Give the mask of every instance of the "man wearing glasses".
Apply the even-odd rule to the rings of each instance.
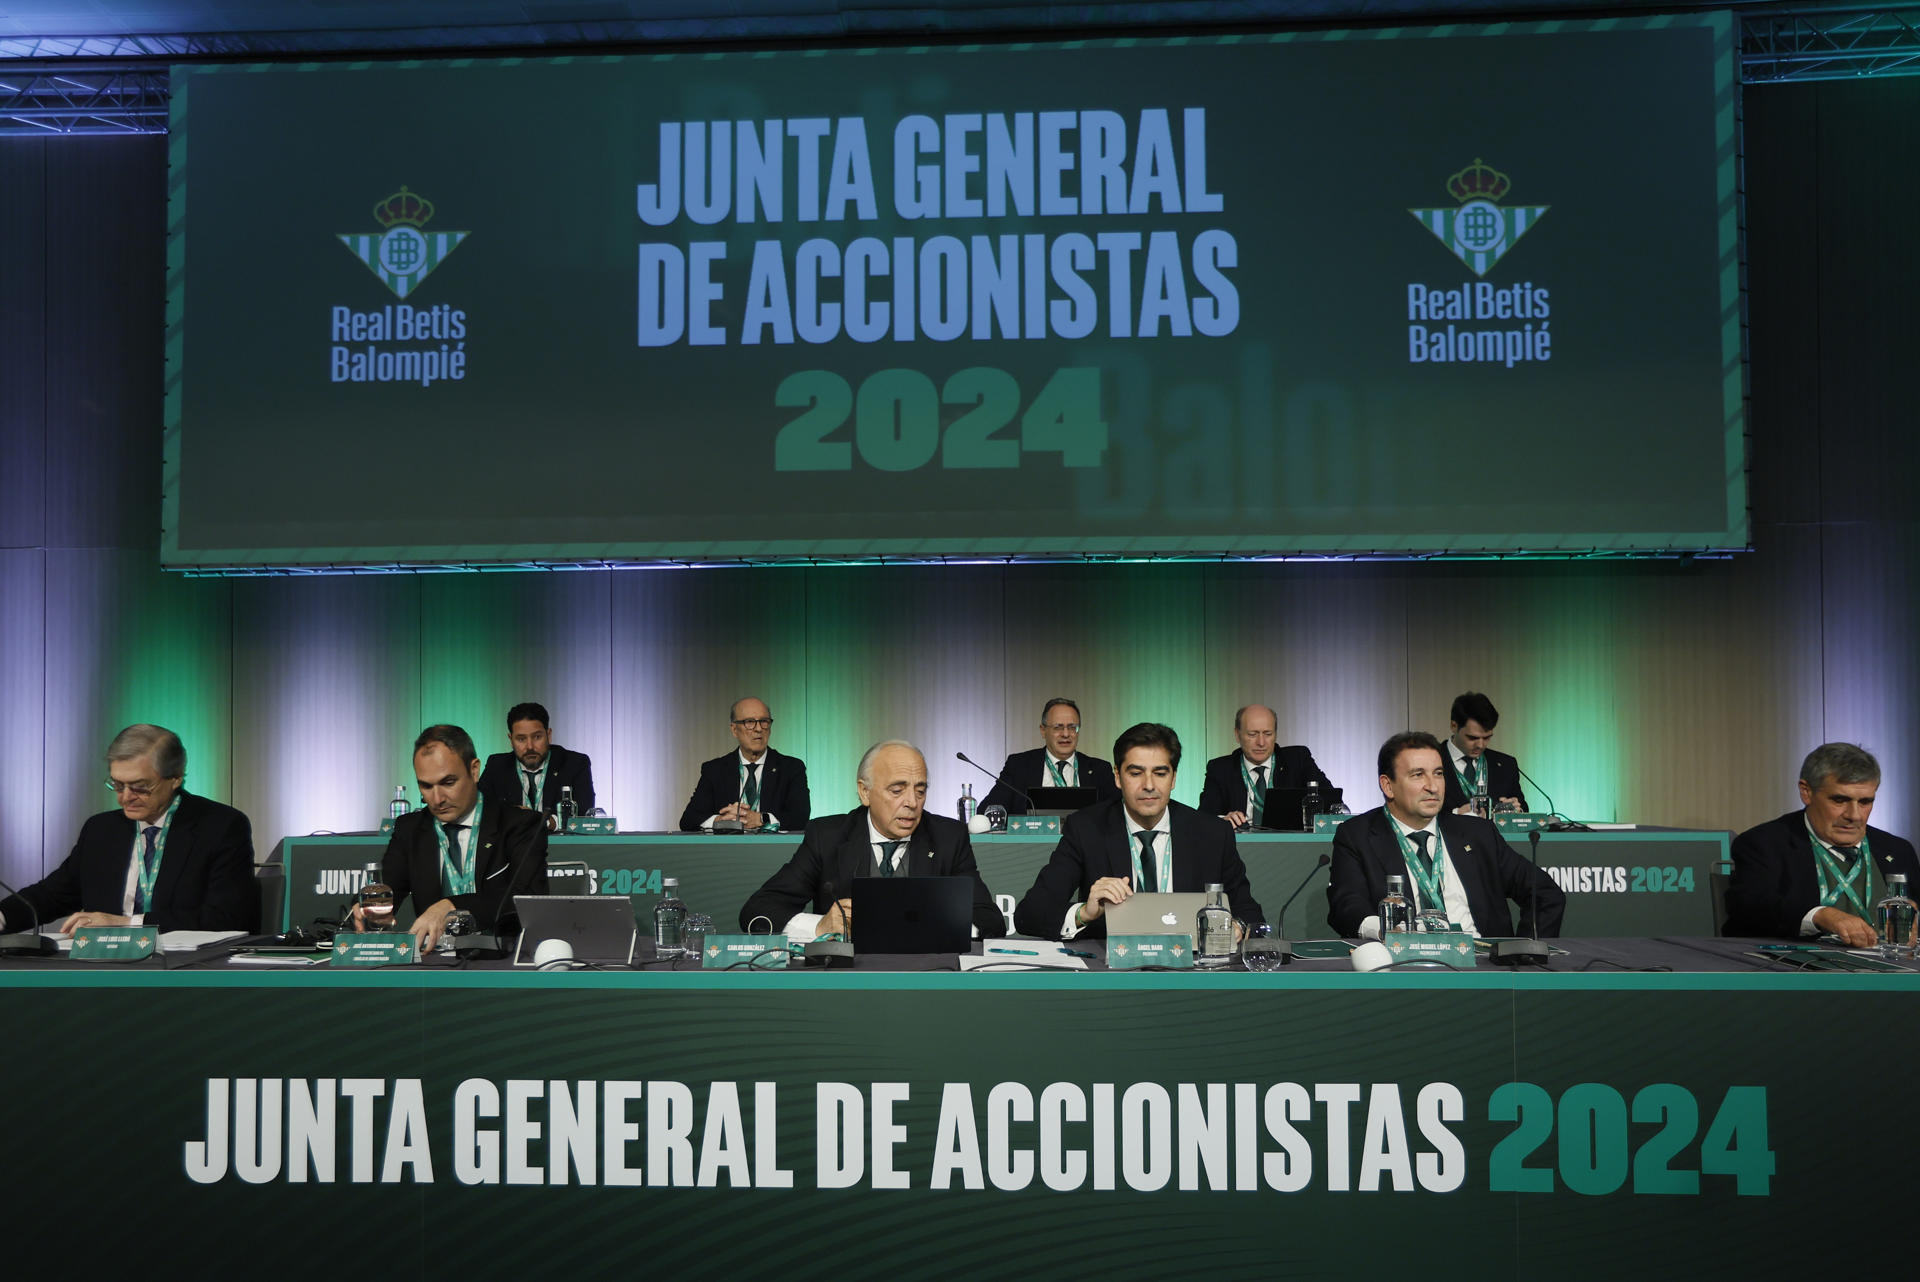
[[[83,926],[149,925],[158,930],[258,930],[260,908],[249,820],[240,811],[184,791],[187,755],[177,734],[155,725],[135,724],[121,731],[107,748],[108,786],[119,807],[87,819],[68,858],[49,876],[0,902],[0,920],[9,931],[58,922],[63,935]]]
[[[1040,722],[1043,738],[1043,747],[1009,755],[993,788],[980,806],[1001,805],[1009,815],[1026,814],[1029,808],[1024,794],[1035,787],[1082,787],[1095,789],[1098,802],[1119,795],[1111,763],[1076,751],[1082,721],[1076,702],[1060,696],[1046,702]]]
[[[702,764],[699,780],[679,822],[682,831],[710,830],[719,821],[738,821],[745,831],[797,831],[804,828],[811,814],[805,762],[769,747],[773,718],[764,701],[750,697],[735,701],[729,712],[729,728],[738,745],[736,750]]]

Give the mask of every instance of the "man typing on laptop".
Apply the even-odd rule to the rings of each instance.
[[[1139,893],[1197,892],[1216,882],[1224,886],[1234,918],[1248,926],[1263,921],[1262,908],[1253,898],[1231,829],[1223,820],[1171,801],[1182,749],[1176,733],[1164,724],[1140,723],[1123,732],[1113,745],[1120,795],[1082,810],[1066,819],[1059,844],[1014,913],[1016,930],[1023,935],[1069,939],[1083,935],[1105,937],[1107,909]]]

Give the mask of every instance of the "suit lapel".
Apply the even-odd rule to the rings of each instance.
[[[1371,850],[1382,871],[1381,885],[1384,889],[1386,878],[1396,876],[1405,877],[1408,888],[1412,888],[1412,875],[1400,850],[1399,843],[1386,810],[1383,806],[1376,814],[1370,835]]]
[[[868,811],[864,806],[852,813],[851,822],[836,854],[837,866],[833,869],[836,897],[845,898],[851,894],[851,883],[855,878],[874,875],[874,852],[868,835]]]
[[[157,906],[169,903],[182,874],[182,870],[192,853],[197,808],[192,805],[190,796],[184,794],[165,835],[165,852],[158,870],[150,901],[145,907],[150,912]],[[138,833],[140,825],[134,824],[130,843]]]
[[[1106,863],[1105,871],[1094,869],[1092,881],[1106,875],[1130,880],[1132,876],[1132,856],[1123,803],[1115,802],[1104,828],[1101,846]]]
[[[1439,817],[1439,828],[1450,860],[1459,878],[1477,929],[1484,935],[1498,926],[1502,932],[1512,927],[1509,916],[1505,911],[1505,890],[1489,878],[1492,850],[1483,848],[1486,838],[1472,836],[1453,816],[1442,813]]]
[[[928,817],[923,815],[921,823],[916,827],[908,845],[904,871],[911,876],[929,876],[938,875],[936,867],[937,859],[934,845],[927,821]]]

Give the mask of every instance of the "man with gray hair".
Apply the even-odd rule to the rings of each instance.
[[[178,735],[157,725],[137,724],[123,729],[108,746],[106,786],[114,793],[118,808],[88,818],[69,857],[52,874],[0,902],[0,924],[14,931],[58,922],[64,935],[84,926],[148,925],[160,930],[257,931],[260,911],[249,820],[240,811],[185,791],[187,755]]]
[[[1911,842],[1867,824],[1880,780],[1880,766],[1866,750],[1849,743],[1828,743],[1812,751],[1801,766],[1798,789],[1804,807],[1741,833],[1731,845],[1733,872],[1726,898],[1726,935],[1795,938],[1832,934],[1848,947],[1868,947],[1878,942],[1870,908],[1885,893],[1886,876],[1904,874],[1910,887],[1920,887],[1920,863]]]
[[[967,828],[955,820],[927,813],[925,806],[928,776],[923,753],[905,740],[885,740],[870,747],[859,762],[856,785],[861,805],[848,813],[807,823],[801,844],[789,861],[750,897],[740,913],[741,928],[753,932],[757,918],[799,943],[849,930],[852,910],[850,899],[854,878],[882,876],[969,876],[974,882],[972,923],[982,938],[1005,935],[1005,919],[978,873]]]
[[[738,822],[745,832],[799,831],[812,815],[805,761],[774,750],[769,743],[774,719],[767,704],[758,698],[748,697],[736,700],[729,709],[728,726],[738,749],[703,763],[696,787],[680,818],[680,829],[689,832],[710,829],[719,821]]]

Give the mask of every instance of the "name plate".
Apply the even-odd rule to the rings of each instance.
[[[1463,932],[1427,932],[1423,933],[1387,933],[1383,939],[1395,962],[1420,960],[1437,962],[1455,969],[1470,970],[1475,968],[1476,961],[1473,937]]]
[[[382,932],[348,933],[344,932],[335,936],[330,963],[335,967],[364,968],[413,964],[418,960],[415,936],[407,932]]]
[[[1524,834],[1533,830],[1544,829],[1550,820],[1551,815],[1539,813],[1521,813],[1508,812],[1495,814],[1494,821],[1498,831]]]
[[[159,932],[150,926],[127,926],[123,927],[80,927],[74,931],[71,958],[76,961],[131,962],[153,957],[158,945]]]
[[[1146,967],[1189,969],[1193,964],[1191,939],[1184,935],[1122,935],[1108,938],[1107,958],[1109,969],[1132,969]]]
[[[600,836],[615,835],[618,831],[617,820],[610,816],[583,816],[575,818],[565,835],[576,836]]]
[[[1033,834],[1058,835],[1061,830],[1061,820],[1059,816],[1009,815],[1007,833],[1012,834]]]
[[[702,956],[702,967],[708,969],[724,969],[745,963],[752,969],[786,969],[790,958],[785,935],[707,935]]]
[[[1325,835],[1333,833],[1342,824],[1354,817],[1350,814],[1317,814],[1314,818],[1312,831],[1317,835]]]

